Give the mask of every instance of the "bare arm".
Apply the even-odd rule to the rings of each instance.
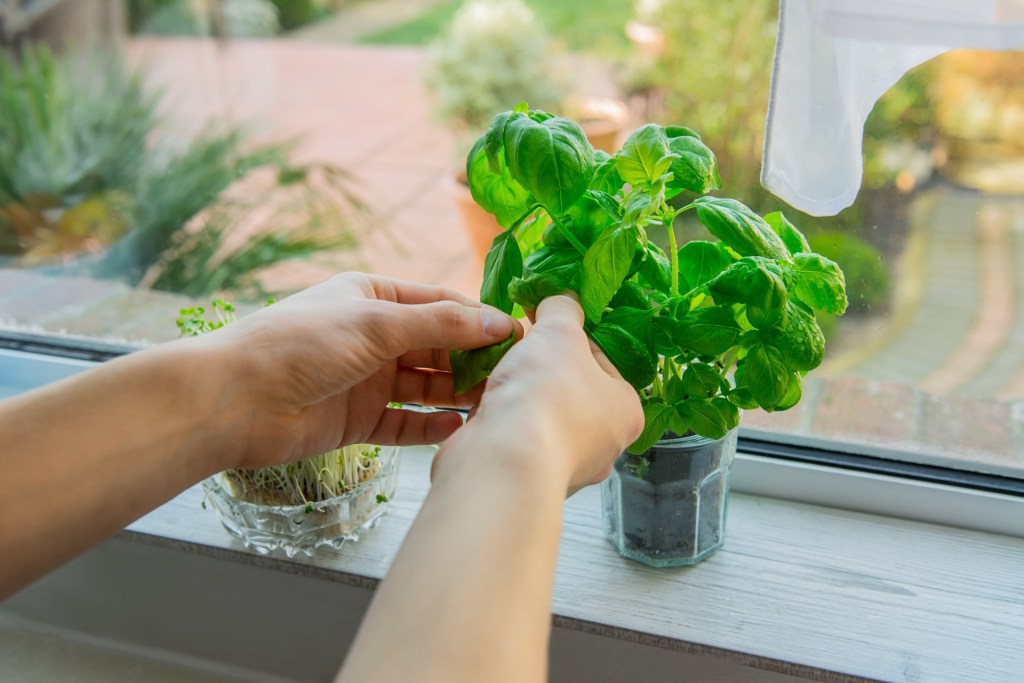
[[[212,345],[177,343],[113,361],[96,370],[6,401],[0,407],[0,466],[7,484],[0,501],[0,598],[114,533],[128,523],[205,477],[231,465],[212,416],[227,414],[223,405],[218,405],[221,394],[202,370],[217,365],[221,359]]]
[[[0,599],[83,551],[208,475],[232,467],[258,467],[296,459],[350,443],[406,444],[439,442],[462,423],[450,413],[425,414],[387,408],[389,401],[468,407],[480,394],[454,398],[451,376],[438,362],[449,348],[473,348],[507,337],[515,327],[511,318],[446,290],[355,274],[338,277],[202,338],[181,340],[132,355],[0,404],[0,467],[5,485],[0,500]]]
[[[524,340],[510,351],[490,380],[475,417],[446,443],[435,462],[434,484],[389,573],[378,590],[339,678],[344,683],[365,683],[369,681],[522,682],[546,680],[550,604],[565,494],[606,477],[617,455],[638,435],[644,423],[637,396],[599,353],[593,351],[581,329],[582,315],[578,305],[567,297],[554,297],[542,303],[537,323]]]

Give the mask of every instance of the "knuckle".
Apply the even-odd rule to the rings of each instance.
[[[403,347],[402,328],[395,316],[388,308],[379,306],[365,307],[354,315],[354,324],[371,343],[391,353],[393,349]]]
[[[431,305],[436,321],[441,326],[448,328],[461,328],[467,325],[468,322],[465,313],[465,308],[463,305],[453,301],[439,301]]]

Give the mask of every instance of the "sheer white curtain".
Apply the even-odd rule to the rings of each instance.
[[[947,50],[959,48],[1024,49],[1024,0],[782,0],[765,142],[762,178],[764,187],[793,206],[812,215],[832,215],[853,203],[859,190],[863,171],[861,148],[864,121],[879,97],[911,68]]]

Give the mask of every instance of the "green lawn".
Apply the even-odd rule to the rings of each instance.
[[[591,0],[584,2],[577,0],[525,0],[538,16],[553,37],[563,40],[570,49],[592,51],[614,46],[619,47],[627,42],[622,30],[632,11],[632,0]],[[434,39],[446,26],[462,4],[462,0],[454,0],[434,6],[415,19],[362,37],[359,42],[373,44],[425,45]]]

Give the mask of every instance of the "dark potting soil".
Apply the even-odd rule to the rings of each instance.
[[[637,477],[635,466],[641,459],[626,455],[616,462],[612,494],[618,505],[613,523],[621,533],[620,541],[624,552],[663,561],[691,558],[697,559],[721,545],[724,528],[725,501],[728,491],[728,470],[732,457],[732,444],[725,445],[729,439],[692,448],[654,446],[647,456],[649,464],[642,477]]]

